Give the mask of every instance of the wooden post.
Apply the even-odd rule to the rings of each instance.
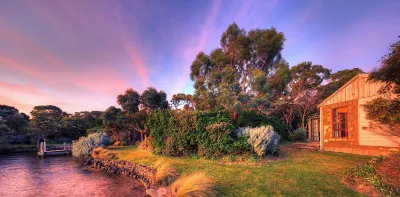
[[[40,152],[42,156],[44,152],[43,150],[43,146],[44,146],[43,142],[40,142],[40,147],[39,145],[40,149],[39,152]]]

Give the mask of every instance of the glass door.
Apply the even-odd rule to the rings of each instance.
[[[320,141],[320,137],[319,133],[320,135],[319,128],[319,119],[312,119],[311,122],[311,127],[312,141]]]

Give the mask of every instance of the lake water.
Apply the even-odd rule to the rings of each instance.
[[[93,196],[100,197],[111,196],[115,197],[124,196],[145,196],[145,189],[139,181],[130,177],[102,172],[93,172],[85,170],[77,160],[71,156],[47,157],[43,159],[39,159],[35,154],[13,154],[11,155],[0,155],[0,196],[5,197],[46,196]]]

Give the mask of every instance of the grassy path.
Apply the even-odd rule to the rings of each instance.
[[[346,169],[357,164],[369,161],[370,157],[338,153],[322,152],[300,151],[291,148],[289,144],[281,146],[281,153],[279,159],[274,161],[266,159],[258,163],[241,164],[229,163],[223,163],[218,161],[188,158],[158,156],[146,151],[140,150],[135,146],[117,147],[111,147],[110,150],[118,155],[119,160],[133,161],[151,166],[156,161],[162,158],[176,167],[181,174],[185,174],[198,171],[205,172],[217,182],[220,196],[244,196],[248,197],[252,196],[256,197],[267,196],[363,196],[347,187],[341,182],[341,178]]]

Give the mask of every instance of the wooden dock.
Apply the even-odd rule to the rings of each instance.
[[[47,150],[46,145],[46,141],[40,143],[40,149],[37,153],[40,157],[55,156],[61,156],[68,155],[72,155],[72,146],[65,143],[64,144],[63,149],[57,150]]]

